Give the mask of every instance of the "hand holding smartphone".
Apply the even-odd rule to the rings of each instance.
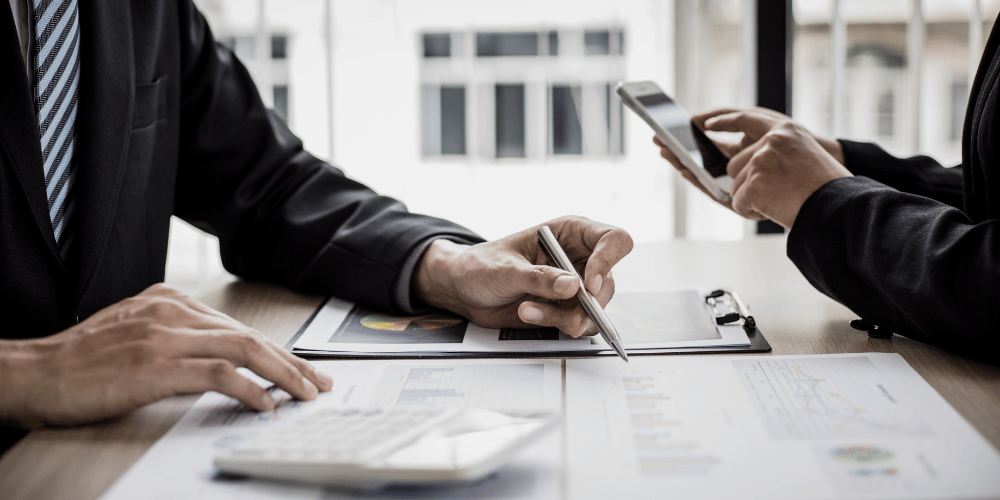
[[[644,120],[654,131],[656,135],[697,179],[714,198],[723,203],[730,202],[731,198],[728,191],[733,181],[726,169],[729,159],[704,132],[691,121],[691,117],[681,106],[668,96],[654,83],[650,81],[619,83],[616,91],[624,103]]]

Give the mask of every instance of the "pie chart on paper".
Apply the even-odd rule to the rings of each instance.
[[[445,314],[436,313],[424,315],[403,317],[380,314],[370,314],[361,318],[360,323],[363,327],[377,330],[398,332],[409,331],[418,331],[437,330],[458,325],[464,322],[464,319]]]

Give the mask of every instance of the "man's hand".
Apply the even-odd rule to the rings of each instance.
[[[843,166],[844,158],[839,142],[814,135],[782,114],[762,107],[745,110],[722,109],[694,116],[691,120],[704,130],[743,133],[739,142],[715,142],[724,153],[731,158],[727,170],[734,181],[730,189],[732,202],[722,204],[740,215],[754,220],[771,219],[787,228],[791,227],[803,203],[817,189],[832,179],[852,176]],[[661,156],[668,160],[686,179],[708,195],[695,176],[680,164],[676,157],[657,137],[654,141],[661,149]]]
[[[269,393],[237,372],[236,367],[246,367],[299,399],[310,400],[332,387],[332,379],[305,361],[285,351],[254,330],[164,285],[154,285],[138,295],[107,307],[81,323],[56,335],[36,340],[0,342],[0,420],[25,427],[78,424],[116,416],[169,396],[213,390],[234,397],[253,409],[262,411],[272,409],[276,403]]]
[[[575,297],[580,282],[572,274],[549,265],[546,257],[537,243],[536,226],[496,241],[467,246],[439,239],[431,245],[420,262],[414,283],[416,298],[429,305],[449,310],[468,318],[482,326],[495,328],[508,327],[553,326],[574,337],[598,332]],[[604,307],[614,294],[614,281],[610,269],[632,250],[633,242],[628,233],[619,228],[578,217],[564,217],[547,223],[584,280],[585,285]]]

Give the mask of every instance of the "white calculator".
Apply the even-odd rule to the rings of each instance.
[[[274,479],[325,484],[353,488],[375,488],[390,483],[421,484],[477,480],[499,468],[519,449],[556,426],[562,417],[559,412],[550,410],[505,412],[481,409],[419,409],[401,408],[389,409],[327,408],[271,429],[216,457],[214,464],[224,472]]]

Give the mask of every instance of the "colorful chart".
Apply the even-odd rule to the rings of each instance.
[[[378,314],[372,314],[362,317],[359,323],[364,327],[378,330],[400,332],[410,330],[436,330],[454,326],[463,323],[463,319],[454,316],[438,313],[425,315],[401,317]]]

